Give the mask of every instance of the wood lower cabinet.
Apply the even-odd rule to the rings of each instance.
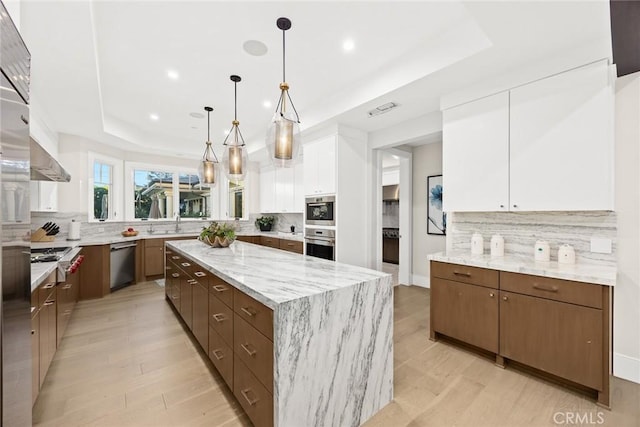
[[[40,324],[39,310],[36,310],[32,316],[31,323],[31,338],[32,360],[32,405],[36,402],[40,387]]]
[[[440,333],[495,353],[499,352],[499,307],[497,291],[490,288],[435,278],[431,280],[431,334]]]
[[[303,243],[302,241],[298,241],[285,239],[280,239],[279,245],[279,249],[284,250],[295,253],[302,254],[303,252]]]
[[[556,379],[596,391],[598,403],[608,408],[610,394],[611,320],[611,287],[607,286],[444,263],[431,261],[431,338],[443,334],[495,353],[498,364],[513,361],[535,369],[538,374],[551,375]]]
[[[208,312],[209,299],[206,280],[204,286],[201,280],[192,285],[192,331],[197,340],[205,351],[208,349],[209,325]]]
[[[236,398],[253,423],[257,427],[269,427],[273,426],[273,396],[261,383],[247,366],[241,360],[236,353],[234,363],[234,381],[233,392]]]
[[[44,382],[47,372],[57,348],[57,332],[56,293],[55,272],[40,286],[39,293],[39,356],[39,386],[41,387]]]
[[[180,306],[179,311],[185,323],[186,323],[191,331],[193,327],[193,313],[192,286],[191,279],[185,274],[180,281]]]
[[[155,276],[161,276],[164,272],[164,260],[165,262],[164,245],[165,239],[161,238],[156,238],[152,239],[144,239],[144,253],[143,257],[144,261],[144,276],[148,279]]]
[[[278,249],[280,248],[280,239],[276,237],[265,236],[264,235],[260,236],[260,241],[259,245],[266,246]]]
[[[93,246],[87,246],[83,247],[84,261],[80,270],[80,286],[79,299],[82,300],[102,298],[110,293],[110,245],[95,245]]]
[[[234,356],[233,351],[229,344],[210,326],[209,333],[208,356],[231,390],[233,390],[234,384],[233,380],[234,364]]]

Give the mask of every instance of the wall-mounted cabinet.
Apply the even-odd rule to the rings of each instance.
[[[613,94],[609,66],[603,61],[556,75],[447,110],[443,112],[443,181],[448,195],[444,200],[444,211],[494,211],[613,210]]]
[[[304,193],[309,196],[324,194],[336,194],[336,136],[331,136],[304,145]]]
[[[302,162],[298,162],[292,168],[275,168],[271,165],[261,168],[260,175],[260,212],[269,213],[302,213],[304,208],[303,183],[303,166]]]
[[[58,211],[58,182],[41,181],[30,181],[30,210],[33,211],[54,212]]]

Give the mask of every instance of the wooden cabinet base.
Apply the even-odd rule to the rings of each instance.
[[[252,422],[257,427],[271,427],[274,425],[273,420],[273,397],[260,382],[236,355],[234,361],[235,368],[234,371],[234,384],[233,391],[236,398],[247,414]]]

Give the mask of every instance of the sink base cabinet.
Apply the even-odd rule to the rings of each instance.
[[[512,361],[535,370],[535,373],[588,390],[597,395],[597,403],[609,408],[610,382],[610,323],[611,287],[507,272],[499,272],[498,290],[468,283],[483,275],[495,275],[495,270],[481,269],[432,261],[431,270],[431,339],[441,334],[496,354],[496,364],[504,367],[504,362]]]

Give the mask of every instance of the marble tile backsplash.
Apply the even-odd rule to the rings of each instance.
[[[71,219],[81,223],[81,238],[97,237],[118,234],[130,226],[142,232],[146,232],[152,223],[155,232],[174,231],[176,224],[175,220],[149,222],[145,221],[99,222],[87,222],[87,212],[31,212],[31,226],[32,232],[49,221],[57,223],[60,228],[60,232],[56,237],[60,239],[67,239]],[[273,214],[276,218],[274,231],[290,232],[290,226],[294,224],[296,232],[303,232],[303,214]],[[249,214],[249,220],[243,221],[217,221],[235,224],[237,231],[244,234],[260,231],[255,225],[255,220],[261,214]],[[210,221],[199,221],[181,220],[180,225],[181,232],[199,232],[203,226],[209,225]]]
[[[576,211],[569,212],[455,212],[450,218],[450,223],[447,230],[451,240],[450,247],[454,250],[470,250],[471,235],[477,231],[484,237],[485,253],[489,254],[489,246],[492,235],[499,234],[505,239],[505,254],[534,256],[533,248],[536,240],[546,240],[551,246],[551,261],[557,261],[558,246],[568,244],[574,247],[576,254],[576,263],[586,262],[616,267],[616,239],[617,223],[615,211]],[[591,237],[611,239],[612,243],[612,254],[591,253],[590,248]]]

